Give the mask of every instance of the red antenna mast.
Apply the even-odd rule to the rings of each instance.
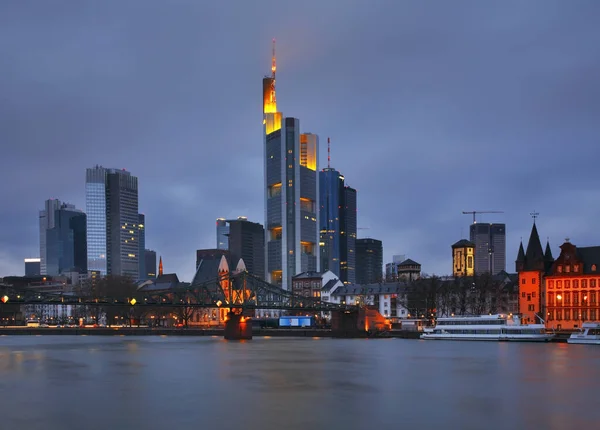
[[[328,147],[328,168],[330,168],[330,140],[329,136],[327,141]]]

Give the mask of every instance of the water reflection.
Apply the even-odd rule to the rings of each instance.
[[[358,340],[257,338],[248,342],[226,342],[219,338],[133,337],[10,337],[2,337],[0,345],[0,380],[2,428],[26,428],[30,430],[56,428],[96,430],[111,428],[182,429],[213,428],[304,429],[308,428],[363,429],[378,427],[407,427],[453,429],[547,428],[551,429],[594,428],[600,416],[597,410],[596,394],[600,373],[597,364],[600,357],[600,348],[549,344],[471,343],[398,340]]]

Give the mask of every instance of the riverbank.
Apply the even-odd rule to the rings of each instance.
[[[224,337],[224,330],[219,328],[210,329],[188,328],[159,328],[137,327],[91,328],[64,328],[48,327],[44,328],[24,327],[5,327],[0,329],[0,336],[11,335],[27,335],[31,336],[50,335],[91,336],[207,336]],[[252,336],[257,337],[297,337],[328,338],[333,337],[331,329],[308,328],[286,329],[277,329],[253,329]],[[393,330],[377,338],[419,339],[421,332]],[[552,342],[566,343],[570,333],[558,333]]]

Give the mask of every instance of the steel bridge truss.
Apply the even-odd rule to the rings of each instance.
[[[235,312],[259,309],[296,311],[303,312],[326,312],[338,310],[346,310],[354,306],[323,302],[317,297],[307,297],[282,289],[263,280],[245,271],[234,273],[224,273],[215,279],[186,286],[159,290],[139,290],[127,296],[93,297],[74,293],[59,293],[41,292],[31,289],[16,289],[6,286],[0,288],[0,299],[7,304],[42,305],[122,306],[151,307],[227,308]]]

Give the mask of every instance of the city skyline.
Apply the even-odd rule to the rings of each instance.
[[[121,18],[132,25],[114,28],[109,18],[118,11],[107,4],[91,15],[83,4],[69,9],[68,13],[48,7],[48,19],[41,23],[22,4],[2,4],[0,16],[12,16],[21,26],[0,26],[3,39],[19,41],[0,48],[0,53],[11,59],[9,79],[0,80],[1,110],[0,141],[9,143],[1,164],[2,196],[12,204],[0,208],[0,276],[23,273],[23,258],[37,256],[39,230],[35,220],[41,202],[54,197],[85,208],[81,171],[93,164],[125,167],[140,178],[140,199],[153,227],[146,236],[146,248],[156,249],[170,271],[189,281],[194,273],[195,249],[214,248],[214,220],[220,216],[263,220],[260,83],[270,59],[269,41],[275,36],[278,43],[278,100],[284,113],[300,119],[303,129],[332,140],[332,164],[345,174],[349,185],[358,190],[358,220],[359,236],[383,240],[384,263],[403,253],[422,264],[424,273],[450,274],[452,243],[468,238],[471,219],[460,212],[496,208],[505,214],[478,216],[478,222],[506,224],[506,265],[511,269],[521,238],[529,237],[532,210],[541,213],[538,222],[555,255],[566,236],[582,247],[600,242],[594,225],[600,211],[595,205],[599,194],[594,162],[600,133],[594,119],[600,112],[593,81],[599,65],[592,51],[596,5],[528,4],[468,6],[469,22],[461,21],[466,9],[453,5],[382,5],[381,9],[355,4],[342,10],[326,2],[318,10],[302,4],[295,19],[285,14],[282,7],[273,6],[269,12],[282,18],[266,26],[255,7],[241,3],[237,9],[246,17],[239,31],[249,33],[247,37],[211,26],[208,12],[198,4],[189,10],[173,6],[166,16],[158,10],[118,9]],[[322,19],[309,35],[294,30],[293,22],[319,15]],[[220,41],[213,45],[199,44],[210,35]],[[156,35],[154,24],[174,29]],[[217,70],[222,85],[212,85]],[[218,5],[219,13],[235,18]],[[124,27],[135,27],[139,33],[133,34]],[[319,159],[326,160],[322,146]],[[53,39],[43,38],[52,30]]]

